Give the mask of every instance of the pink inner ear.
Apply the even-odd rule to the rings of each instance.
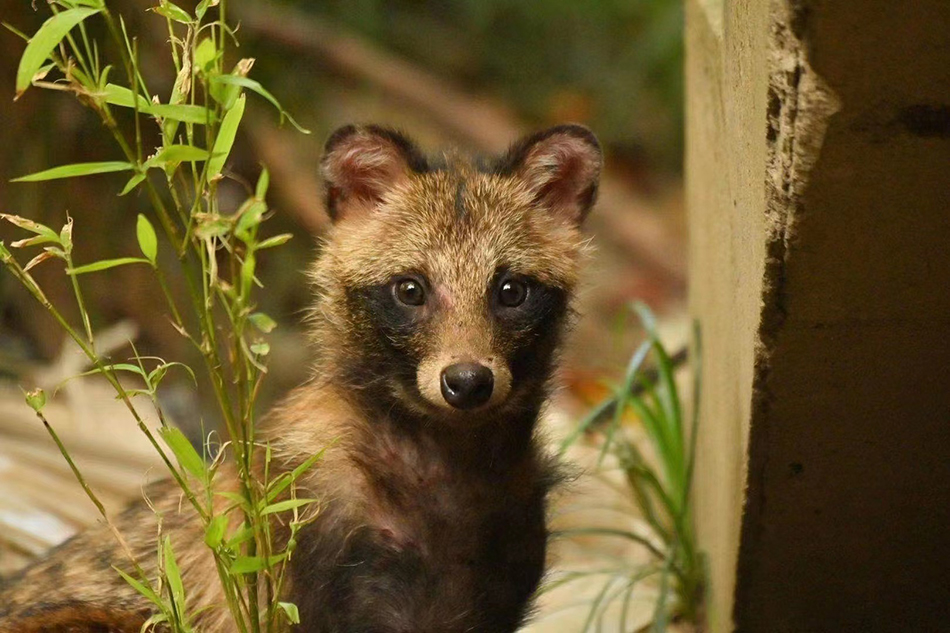
[[[331,193],[335,198],[377,201],[381,199],[386,192],[407,177],[407,166],[398,149],[388,140],[372,135],[356,134],[332,150],[325,160],[325,177],[331,185]]]
[[[590,201],[584,198],[592,195],[600,171],[601,159],[599,151],[584,140],[570,135],[557,135],[541,141],[530,150],[524,162],[522,173],[529,188],[535,192],[538,201],[547,205],[551,210],[562,214],[574,221],[580,220]]]

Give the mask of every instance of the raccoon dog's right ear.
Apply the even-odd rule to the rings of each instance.
[[[374,125],[366,126],[347,125],[336,130],[327,140],[321,165],[325,184],[327,212],[333,222],[372,210],[382,200],[386,193],[405,180],[413,173],[423,173],[428,170],[425,158],[410,140],[398,132]]]
[[[537,204],[552,214],[576,225],[581,224],[595,202],[600,174],[603,161],[601,148],[594,134],[586,127],[575,124],[566,124],[553,127],[527,137],[514,144],[495,166],[495,173],[519,178],[533,195]]]

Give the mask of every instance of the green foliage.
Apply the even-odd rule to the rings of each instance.
[[[132,163],[121,161],[83,163],[61,166],[13,179],[12,182],[34,182],[74,177],[88,175],[132,170],[136,167]]]
[[[454,81],[467,81],[473,88],[498,94],[531,119],[544,123],[578,119],[592,124],[606,145],[637,151],[644,148],[649,157],[677,169],[681,160],[683,104],[683,4],[681,0],[547,0],[539,3],[520,0],[450,0],[440,3],[422,3],[412,0],[329,0],[313,3],[297,1],[301,8],[323,14],[392,48],[426,68],[431,68]]]
[[[690,427],[687,433],[683,408],[674,375],[674,362],[658,337],[654,316],[643,304],[634,305],[647,333],[647,340],[633,353],[622,381],[608,398],[598,404],[562,444],[562,451],[571,446],[582,434],[597,431],[601,434],[601,462],[608,453],[615,457],[623,473],[629,494],[650,530],[643,534],[623,530],[593,527],[565,531],[565,535],[590,534],[629,540],[645,547],[653,560],[646,564],[623,566],[612,569],[568,574],[556,584],[597,576],[607,576],[602,588],[592,603],[583,631],[602,626],[607,607],[614,601],[621,600],[620,630],[626,631],[626,616],[633,591],[643,580],[652,579],[658,584],[658,594],[653,619],[653,632],[662,633],[673,618],[695,623],[699,620],[705,577],[703,557],[697,550],[689,500],[693,468],[698,417],[699,373],[695,369]],[[646,459],[638,443],[625,432],[623,415],[632,411],[641,423],[656,459]],[[656,367],[656,380],[648,379],[642,367],[651,355]],[[694,367],[699,367],[699,338],[697,334],[693,354]]]
[[[30,40],[21,58],[17,73],[16,84],[16,92],[18,96],[28,88],[40,69],[50,56],[53,50],[75,26],[92,15],[98,13],[98,9],[92,8],[72,8],[53,15],[47,20]]]
[[[255,309],[257,253],[284,244],[289,236],[258,237],[269,210],[265,199],[269,178],[265,168],[254,190],[236,210],[219,207],[218,184],[228,176],[227,163],[241,124],[248,90],[275,106],[281,118],[301,129],[261,84],[247,77],[254,60],[243,59],[228,68],[228,44],[236,34],[225,22],[226,0],[202,0],[192,12],[165,0],[151,8],[168,30],[175,85],[165,100],[149,92],[137,58],[137,41],[102,0],[52,0],[52,15],[28,41],[17,74],[17,95],[32,86],[71,93],[97,114],[122,155],[122,160],[64,165],[15,179],[24,183],[125,171],[134,172],[119,195],[142,189],[152,211],[137,215],[135,238],[142,256],[124,256],[76,265],[73,259],[73,221],[69,217],[60,231],[17,215],[0,213],[1,217],[29,235],[9,245],[16,249],[41,248],[25,266],[0,242],[0,262],[58,322],[94,366],[82,375],[100,375],[112,386],[137,425],[160,456],[203,529],[205,544],[214,556],[221,592],[236,632],[253,633],[282,631],[300,620],[295,605],[280,600],[298,530],[310,520],[316,499],[297,498],[295,482],[322,457],[318,453],[290,472],[271,472],[270,449],[256,440],[256,400],[264,377],[269,346],[263,336],[276,328],[273,319]],[[148,264],[166,300],[173,325],[200,353],[225,425],[225,446],[207,462],[180,430],[166,423],[157,392],[170,369],[184,369],[194,381],[195,373],[187,364],[134,354],[128,362],[115,362],[98,354],[80,280],[83,275],[132,264]],[[35,391],[24,395],[121,545],[131,567],[116,572],[155,609],[144,629],[161,625],[174,633],[193,632],[199,608],[187,599],[207,589],[191,587],[179,567],[172,535],[162,534],[156,544],[156,559],[150,566],[136,559],[44,416],[45,392]],[[60,260],[72,287],[83,327],[74,327],[49,300],[30,271],[43,262]],[[124,82],[110,81],[113,65],[104,65],[99,52],[108,48],[87,34],[86,21],[101,20],[118,53],[117,66],[125,72]],[[191,306],[180,307],[165,281],[165,260],[183,271]],[[134,397],[147,398],[158,413],[159,428],[150,428],[132,404]],[[218,490],[216,475],[227,459],[240,484],[236,492]],[[117,125],[114,109],[123,109],[134,120],[134,135]],[[273,536],[278,521],[290,535],[280,547]],[[146,147],[146,137],[158,139],[158,147]],[[155,126],[153,136],[143,134],[144,126]]]

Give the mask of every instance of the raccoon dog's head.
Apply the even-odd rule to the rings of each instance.
[[[327,141],[322,167],[327,189],[327,207],[334,224],[314,273],[320,296],[318,341],[338,375],[382,407],[466,422],[491,417],[491,412],[512,411],[539,404],[577,279],[579,258],[584,242],[579,227],[594,201],[602,160],[598,141],[588,129],[568,124],[526,137],[493,162],[473,162],[451,155],[430,163],[403,135],[380,127],[343,127]]]

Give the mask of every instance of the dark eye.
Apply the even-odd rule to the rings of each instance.
[[[425,291],[422,283],[415,279],[409,278],[405,278],[396,282],[394,288],[394,293],[398,301],[409,306],[419,306],[425,304]]]
[[[528,290],[527,286],[524,282],[514,279],[509,279],[502,282],[498,291],[498,299],[501,306],[508,307],[516,307],[521,305],[526,299]]]

